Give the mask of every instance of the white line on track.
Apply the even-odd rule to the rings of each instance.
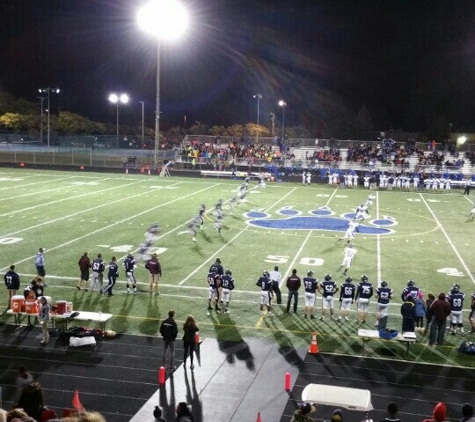
[[[66,246],[79,241],[83,239],[101,232],[134,219],[155,210],[198,194],[202,192],[206,191],[219,185],[219,183],[207,187],[198,191],[196,191],[188,195],[180,197],[163,204],[148,209],[142,212],[103,227],[61,244],[50,248],[48,248],[47,252],[63,248]],[[14,263],[16,265],[33,259],[36,256],[34,255],[23,259]],[[0,268],[0,271],[5,271],[10,267]]]
[[[452,241],[442,225],[424,198],[423,194],[419,194],[420,197],[422,201],[426,206],[428,210],[436,222],[446,238],[448,243],[452,248],[455,254],[459,260],[474,285],[475,283],[475,279],[470,270],[463,259]]]
[[[214,253],[198,267],[191,273],[181,281],[177,284],[182,285],[198,272],[202,268],[213,259],[223,250],[228,246],[243,233],[251,226],[249,224],[243,229],[229,241],[218,250]],[[298,188],[294,188],[282,197],[271,206],[267,208],[264,212],[268,211],[274,207],[295,191]]]

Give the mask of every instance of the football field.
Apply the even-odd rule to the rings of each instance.
[[[356,284],[364,273],[375,286],[384,279],[395,292],[390,309],[388,328],[401,329],[400,294],[410,278],[426,293],[448,292],[454,283],[458,283],[465,294],[464,316],[465,336],[448,334],[445,347],[430,348],[422,335],[406,355],[406,346],[396,343],[370,342],[363,352],[367,355],[469,366],[475,366],[471,358],[458,354],[457,349],[463,339],[474,339],[469,324],[470,296],[475,290],[474,264],[475,258],[474,241],[475,223],[467,218],[473,203],[458,190],[441,193],[382,191],[338,188],[324,184],[304,186],[298,183],[268,183],[265,188],[259,188],[256,181],[251,181],[246,201],[230,210],[228,204],[242,180],[207,178],[155,177],[136,175],[54,171],[4,168],[0,170],[0,268],[4,274],[13,263],[21,276],[21,291],[35,274],[34,259],[39,247],[45,248],[46,294],[56,300],[72,301],[76,310],[113,313],[108,329],[134,334],[155,335],[161,320],[166,317],[169,309],[175,309],[179,327],[189,313],[196,316],[202,337],[210,336],[225,341],[251,336],[266,338],[284,345],[307,346],[313,330],[317,331],[320,351],[348,354],[362,354],[362,342],[357,336],[356,305],[352,309],[350,322],[304,320],[301,315],[287,314],[284,307],[274,306],[274,316],[261,316],[259,312],[260,291],[255,282],[263,272],[278,266],[285,279],[294,267],[302,278],[310,269],[320,281],[329,273],[340,286],[345,277],[338,269],[341,263],[346,241],[341,239],[358,205],[366,201],[370,193],[376,195],[367,217],[361,224],[353,242],[358,254],[348,272]],[[158,252],[163,271],[159,296],[148,295],[148,273],[140,260],[136,272],[140,290],[138,295],[127,295],[122,262],[129,252],[136,254],[145,239],[145,232],[155,222],[159,224],[159,234],[152,251]],[[112,297],[77,290],[75,286],[79,278],[78,260],[85,250],[92,259],[101,252],[107,264],[113,254],[119,259],[120,275]],[[236,282],[228,314],[207,313],[207,273],[218,256],[224,267],[231,270]],[[207,207],[206,221],[193,242],[191,233],[184,233],[202,203]],[[213,207],[220,198],[224,201],[224,224],[220,234],[214,226]],[[373,297],[366,329],[375,327],[375,301]],[[0,310],[5,309],[5,293],[0,296]],[[13,322],[9,316],[3,314],[1,322]],[[320,314],[321,298],[319,294],[316,315]],[[300,294],[299,311],[303,309],[303,293]],[[283,285],[284,303],[288,292]]]

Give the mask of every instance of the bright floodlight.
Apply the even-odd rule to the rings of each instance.
[[[284,100],[280,100],[278,103],[278,105],[282,107],[285,106],[286,106],[286,102]]]
[[[467,138],[464,136],[460,136],[462,137],[457,138],[457,143],[460,144],[464,144],[466,142]]]
[[[129,96],[126,94],[122,94],[118,95],[114,93],[113,93],[109,95],[108,99],[110,102],[115,104],[119,102],[125,104],[129,102]]]
[[[159,39],[175,39],[184,33],[188,24],[188,15],[186,10],[183,5],[176,0],[152,0],[139,9],[137,16],[139,26],[144,30],[154,35]]]

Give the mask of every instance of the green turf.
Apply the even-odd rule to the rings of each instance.
[[[283,345],[305,346],[309,344],[312,330],[317,330],[320,351],[361,355],[362,349],[356,323],[341,324],[331,321],[308,321],[277,308],[274,317],[261,318],[258,310],[259,292],[254,283],[264,270],[271,270],[277,261],[284,274],[296,267],[301,276],[311,269],[320,280],[328,272],[341,284],[344,277],[335,270],[339,267],[345,242],[336,239],[344,233],[315,230],[262,229],[248,225],[244,213],[251,210],[264,211],[277,218],[285,218],[276,212],[284,207],[292,207],[308,216],[308,212],[327,205],[337,216],[350,212],[367,198],[369,192],[362,189],[336,189],[327,185],[302,186],[296,183],[269,183],[266,189],[257,189],[253,180],[247,203],[239,205],[232,214],[226,213],[222,235],[213,229],[212,221],[208,219],[195,244],[189,234],[179,235],[203,202],[210,209],[219,198],[228,200],[242,181],[208,178],[161,178],[139,175],[54,172],[25,169],[1,169],[0,174],[0,229],[1,269],[4,273],[11,263],[15,263],[24,287],[35,273],[34,256],[39,246],[46,248],[47,294],[55,300],[73,301],[75,309],[108,312],[115,315],[107,327],[116,331],[155,336],[161,319],[173,308],[180,324],[190,312],[197,318],[203,336],[211,336],[223,340],[237,340],[242,337],[253,336],[274,340]],[[400,329],[399,305],[400,294],[408,279],[412,279],[427,293],[447,292],[456,281],[466,294],[465,329],[469,332],[468,316],[471,294],[474,290],[474,278],[470,271],[475,261],[473,242],[475,223],[466,221],[472,203],[458,191],[443,193],[379,192],[371,211],[371,218],[390,216],[397,221],[390,236],[358,235],[354,243],[359,252],[349,273],[356,281],[364,272],[375,285],[384,278],[394,290],[396,299],[391,307],[389,327]],[[163,270],[159,297],[150,297],[147,292],[147,273],[141,261],[137,273],[141,291],[136,297],[125,295],[123,270],[113,298],[107,298],[97,294],[78,292],[75,287],[79,274],[77,262],[85,250],[93,257],[101,251],[107,261],[114,254],[122,261],[126,254],[137,250],[147,229],[154,221],[160,224],[160,237],[156,244]],[[461,365],[474,366],[473,360],[457,353],[462,336],[448,336],[445,347],[430,348],[421,342],[411,347],[408,355],[403,344],[372,341],[365,350],[366,355]],[[206,315],[207,297],[206,273],[216,257],[220,257],[225,267],[232,269],[236,285],[229,315]],[[374,299],[368,327],[374,324]]]

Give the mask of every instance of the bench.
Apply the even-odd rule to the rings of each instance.
[[[106,313],[97,312],[79,311],[75,311],[79,314],[71,319],[71,313],[59,314],[51,314],[50,317],[53,328],[57,327],[56,326],[56,322],[59,321],[64,324],[65,329],[69,321],[73,321],[77,320],[82,321],[92,321],[98,323],[101,329],[104,330],[107,322],[112,316],[112,314]],[[15,323],[17,326],[21,325],[21,318],[24,316],[28,316],[28,324],[30,324],[30,318],[33,317],[38,318],[39,314],[34,312],[34,314],[23,312],[15,312],[11,309],[7,310],[7,315],[13,315],[15,318]]]
[[[409,348],[410,344],[414,344],[416,341],[416,334],[413,332],[408,332],[398,333],[394,338],[390,339],[385,339],[380,337],[378,330],[360,329],[358,331],[358,336],[362,338],[363,342],[363,351],[366,342],[370,341],[375,339],[385,341],[396,341],[401,342],[406,344],[407,348],[406,352],[409,352]]]
[[[309,384],[304,389],[302,393],[302,401],[326,405],[336,408],[340,408],[342,407],[350,410],[365,411],[374,410],[371,401],[371,393],[369,390],[363,389],[335,386],[322,384]]]

